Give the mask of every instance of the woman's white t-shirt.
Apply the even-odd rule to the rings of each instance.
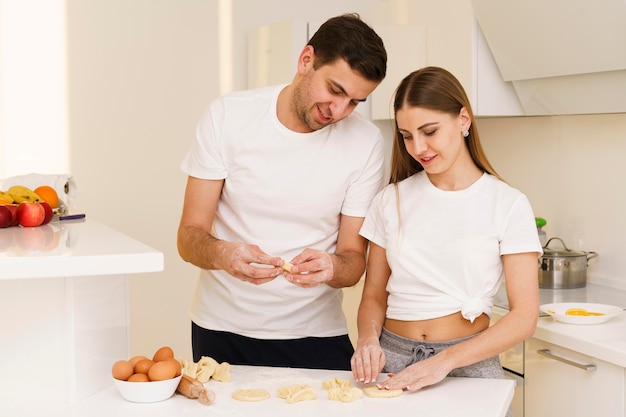
[[[364,217],[374,196],[383,187],[384,155],[382,135],[377,127],[356,113],[339,122],[312,133],[296,133],[284,127],[276,117],[277,98],[284,85],[229,94],[213,102],[198,124],[196,139],[182,164],[183,171],[195,178],[225,180],[214,224],[216,237],[228,241],[255,244],[271,256],[279,256],[288,261],[307,247],[334,253],[341,214],[358,217]],[[205,328],[232,332],[254,338],[278,339],[335,336],[348,333],[342,307],[342,291],[325,285],[305,289],[288,282],[281,276],[267,284],[255,285],[236,279],[222,270],[201,270],[191,304],[191,318],[197,324]]]
[[[494,297],[504,279],[501,255],[529,252],[542,253],[531,206],[525,195],[493,176],[485,173],[469,188],[459,191],[443,191],[432,184],[425,172],[421,171],[397,184],[397,189],[392,183],[377,195],[362,226],[361,235],[385,249],[391,273],[387,286],[389,292],[387,318],[407,321],[433,319],[461,311],[464,318],[472,321],[482,313],[490,316]]]

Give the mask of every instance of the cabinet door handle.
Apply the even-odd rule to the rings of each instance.
[[[553,354],[549,349],[541,349],[536,352],[542,356],[559,361],[564,363],[581,369],[587,371],[595,371],[597,368],[597,366],[593,364],[581,364],[561,357]]]

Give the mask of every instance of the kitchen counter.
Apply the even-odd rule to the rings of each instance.
[[[32,228],[14,227],[0,229],[0,280],[31,279],[37,278],[95,276],[163,271],[163,254],[146,245],[92,219],[56,221],[42,226]]]
[[[365,397],[350,403],[329,400],[321,385],[323,381],[336,377],[353,381],[352,373],[344,371],[238,366],[231,366],[233,382],[225,383],[212,380],[204,385],[216,394],[215,402],[208,406],[176,394],[168,400],[156,403],[132,403],[123,399],[114,386],[75,404],[67,405],[41,404],[37,405],[0,403],[0,415],[25,417],[45,415],[49,417],[63,416],[78,417],[105,417],[148,416],[152,417],[225,415],[248,416],[289,416],[308,417],[357,415],[363,417],[388,415],[392,416],[411,415],[422,415],[432,417],[503,417],[513,396],[514,382],[509,380],[457,378],[447,378],[439,384],[413,393],[405,393],[400,397],[388,399],[377,399]],[[308,384],[317,391],[317,399],[290,404],[276,396],[276,388],[295,384]],[[271,398],[261,402],[242,402],[231,399],[231,393],[238,388],[265,388],[272,394]]]
[[[116,359],[129,356],[129,313],[128,274],[161,271],[164,265],[163,254],[125,235],[91,219],[66,221],[57,221],[38,227],[11,227],[0,230],[0,402],[21,401],[29,405],[54,401],[67,404],[85,399],[109,386],[111,365]],[[4,413],[0,412],[2,416],[22,415]]]
[[[547,315],[540,316],[534,337],[602,360],[626,368],[626,314],[623,313],[601,324],[588,325],[568,324],[559,322]],[[583,302],[616,305],[622,308],[626,307],[626,291],[598,285],[590,284],[583,288],[554,290],[540,289],[540,304],[563,302]],[[507,313],[506,293],[501,290],[495,300],[494,314],[503,315]]]

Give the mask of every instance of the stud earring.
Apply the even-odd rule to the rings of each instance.
[[[466,130],[462,132],[463,137],[466,138],[469,136],[469,132],[470,131]]]

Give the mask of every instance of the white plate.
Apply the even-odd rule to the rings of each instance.
[[[579,302],[574,302],[572,303],[559,303],[545,304],[540,306],[540,310],[548,314],[558,321],[571,324],[596,324],[603,323],[625,311],[620,307],[611,305]],[[603,315],[595,316],[586,316],[566,315],[565,312],[572,308],[577,308],[584,309],[590,312],[604,313]]]

